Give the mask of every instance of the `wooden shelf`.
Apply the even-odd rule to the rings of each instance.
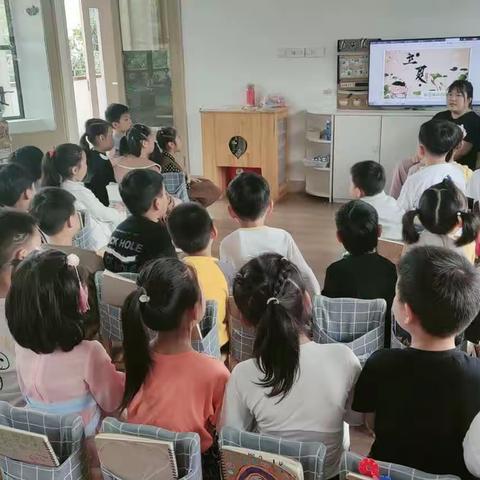
[[[326,144],[330,144],[332,143],[331,140],[327,140],[323,139],[320,138],[320,132],[315,132],[311,131],[306,133],[306,139],[311,142],[318,143]]]

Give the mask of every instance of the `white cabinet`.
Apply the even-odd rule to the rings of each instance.
[[[334,142],[334,161],[333,184],[333,196],[334,200],[345,200],[350,199],[350,169],[356,162],[367,160],[380,161],[381,115],[335,115]]]
[[[418,143],[418,135],[420,127],[423,123],[431,119],[432,114],[423,116],[418,115],[412,116],[382,116],[381,134],[380,163],[385,167],[387,182],[385,187],[388,194],[391,185],[392,175],[396,165],[405,159],[410,157],[416,152]]]

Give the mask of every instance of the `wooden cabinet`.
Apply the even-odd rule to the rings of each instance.
[[[379,161],[380,157],[380,146],[381,116],[341,115],[335,115],[334,142],[334,156],[333,187],[333,198],[340,201],[350,199],[350,168],[356,163],[360,161],[367,160]]]
[[[272,199],[276,200],[286,192],[287,180],[288,151],[287,146],[287,132],[288,112],[286,108],[271,110],[245,110],[239,109],[201,110],[203,154],[204,175],[210,179],[222,189],[226,188],[231,167],[237,170],[252,168],[258,168],[270,184]],[[245,152],[237,157],[231,150],[231,140],[235,137],[241,137],[246,143]]]

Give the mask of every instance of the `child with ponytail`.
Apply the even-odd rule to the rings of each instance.
[[[124,374],[116,371],[106,351],[98,341],[84,341],[84,318],[89,309],[87,288],[83,270],[79,265],[79,258],[74,254],[66,254],[54,249],[33,253],[21,262],[13,275],[5,306],[9,329],[16,342],[16,361],[19,384],[28,408],[48,413],[82,415],[87,436],[94,436],[101,420],[102,412],[112,413],[120,406],[124,387]]]
[[[61,187],[73,194],[76,199],[76,210],[88,212],[91,222],[95,244],[94,248],[99,249],[107,245],[113,231],[120,222],[125,219],[126,214],[114,208],[105,207],[83,183],[87,173],[87,166],[86,155],[80,146],[69,143],[58,146],[53,150],[46,153],[42,163],[42,187]]]
[[[475,248],[474,244],[480,229],[480,222],[476,215],[468,211],[468,205],[466,197],[456,186],[451,179],[447,177],[442,182],[432,186],[423,193],[417,209],[407,212],[403,218],[403,239],[407,244],[406,251],[416,246],[440,246],[455,250],[469,259],[473,263],[475,259]],[[423,229],[420,233],[415,222],[417,218]]]
[[[127,408],[128,421],[132,423],[152,425],[179,432],[196,432],[200,435],[202,453],[206,453],[212,446],[214,434],[222,404],[225,386],[230,374],[220,361],[193,350],[191,343],[192,331],[204,316],[204,302],[194,269],[175,258],[162,258],[149,263],[141,272],[137,281],[138,288],[127,297],[122,310],[123,340],[126,375],[126,383],[123,406]],[[157,333],[155,340],[150,342],[146,332],[147,328]]]
[[[85,131],[80,140],[80,145],[86,153],[88,170],[84,185],[91,190],[101,203],[108,207],[110,203],[106,186],[111,182],[115,182],[113,167],[107,153],[112,150],[114,145],[113,138],[113,130],[111,124],[101,119],[93,118],[86,121],[85,126]]]
[[[233,370],[225,395],[221,424],[242,430],[253,431],[298,441],[318,441],[326,444],[327,452],[325,468],[325,478],[329,479],[338,475],[340,458],[348,441],[344,436],[344,419],[359,420],[349,412],[350,396],[361,369],[359,361],[347,346],[339,344],[320,345],[312,342],[308,336],[312,312],[312,303],[299,270],[294,264],[281,255],[269,253],[253,259],[243,266],[234,279],[233,293],[236,303],[244,321],[255,328],[254,358],[240,363]]]

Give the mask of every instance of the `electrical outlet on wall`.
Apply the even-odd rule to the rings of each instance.
[[[305,48],[287,48],[286,51],[286,56],[289,58],[300,58],[305,57]]]
[[[312,58],[320,58],[325,57],[326,53],[326,48],[324,47],[306,47],[305,50],[305,57]]]

